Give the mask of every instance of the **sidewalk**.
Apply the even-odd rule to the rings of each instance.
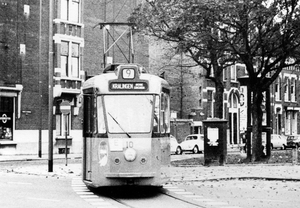
[[[238,164],[236,165],[214,166],[207,167],[205,166],[181,167],[169,167],[169,176],[171,182],[177,182],[209,180],[241,179],[254,179],[277,180],[286,180],[300,181],[300,165],[284,164],[258,164],[254,165],[248,164]],[[0,172],[10,172],[26,174],[59,177],[69,177],[80,176],[82,171],[81,155],[70,154],[68,157],[68,162],[66,167],[65,160],[65,155],[53,155],[53,172],[48,172],[48,167],[47,163],[48,157],[43,155],[43,159],[36,156],[31,156],[27,155],[23,156],[0,156]],[[14,161],[14,166],[9,166],[9,161]],[[40,163],[32,163],[27,161],[44,161]],[[26,161],[26,165],[22,165]]]
[[[42,160],[48,160],[48,154],[46,155],[42,155],[41,159],[40,157],[39,159],[38,155],[0,155],[0,162],[4,162],[19,161],[25,161]],[[82,158],[82,154],[68,154],[68,158],[71,159],[80,159]],[[61,159],[65,159],[65,154],[54,154],[53,156],[53,160]]]

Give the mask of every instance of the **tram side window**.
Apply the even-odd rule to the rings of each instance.
[[[160,112],[159,108],[160,110],[159,106],[160,108],[160,99],[158,95],[156,96],[155,97],[155,103],[154,110],[153,125],[153,132],[157,133],[158,131],[159,133],[159,122],[160,118],[159,120],[160,115],[159,110]]]
[[[105,123],[104,114],[103,101],[102,96],[98,96],[97,99],[97,119],[98,133],[106,133]]]
[[[164,92],[161,95],[161,106],[160,117],[161,117],[160,121],[160,125],[161,133],[170,133],[170,95]]]
[[[83,105],[84,105],[83,125],[83,132],[84,136],[91,136],[91,135],[94,131],[93,132],[94,128],[94,102],[93,95],[86,95],[85,94],[83,102],[84,101]]]

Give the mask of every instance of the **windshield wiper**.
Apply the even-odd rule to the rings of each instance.
[[[110,114],[110,116],[120,128],[128,137],[128,138],[132,138],[131,137],[128,132],[126,132],[114,117],[108,112],[107,112],[109,116]]]

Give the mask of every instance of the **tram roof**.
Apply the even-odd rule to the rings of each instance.
[[[100,94],[101,93],[118,94],[121,92],[114,92],[110,91],[109,86],[109,82],[112,81],[119,79],[117,73],[102,73],[104,74],[97,75],[87,80],[83,83],[83,90],[92,88],[96,88]],[[162,88],[169,89],[170,89],[170,86],[167,81],[155,75],[150,74],[146,73],[140,73],[139,76],[138,80],[143,81],[147,80],[149,84],[148,89],[150,89],[145,92],[156,93],[160,93],[162,89]],[[132,93],[138,93],[140,92],[134,91],[131,92],[127,91],[125,92]]]

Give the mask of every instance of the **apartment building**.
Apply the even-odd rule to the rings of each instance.
[[[65,153],[65,143],[69,153],[82,153],[82,148],[81,87],[87,76],[91,76],[101,73],[105,64],[109,61],[118,62],[128,62],[127,58],[116,50],[124,48],[124,55],[134,48],[128,49],[127,44],[130,27],[124,25],[133,8],[138,4],[137,0],[131,0],[123,2],[115,1],[51,0],[47,1],[11,0],[0,0],[0,155],[25,154],[48,154],[50,128],[53,136],[53,154],[61,154]],[[146,40],[138,36],[133,36],[130,40],[140,43],[134,49],[135,61],[147,66],[148,62],[148,50]],[[60,110],[61,102],[67,102],[70,106],[70,113],[65,116]],[[104,50],[123,33],[121,38],[123,42],[113,45],[104,59]],[[107,44],[103,46],[104,38]]]

